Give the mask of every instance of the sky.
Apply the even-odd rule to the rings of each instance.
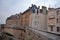
[[[17,14],[21,12],[23,12],[30,7],[28,6],[31,6],[31,4],[34,4],[38,6],[42,6],[57,8],[55,7],[60,7],[60,0],[0,0],[0,24],[5,24],[6,22],[7,17],[11,16],[12,15]],[[51,6],[49,6],[49,5],[50,5]]]

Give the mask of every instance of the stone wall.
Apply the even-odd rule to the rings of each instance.
[[[49,40],[49,38],[45,36],[35,32],[36,31],[28,30],[30,29],[26,30],[27,31],[26,34],[27,34],[25,38],[25,40]]]

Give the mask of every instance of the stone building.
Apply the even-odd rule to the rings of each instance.
[[[3,30],[3,32],[6,32],[11,34],[15,36],[15,37],[20,39],[20,37],[22,34],[24,30],[20,28],[20,14],[15,14],[17,15],[13,15],[7,18],[6,21],[6,25]]]
[[[7,32],[10,33],[16,37],[20,39],[23,39],[23,40],[26,39],[27,37],[30,37],[29,31],[31,33],[28,29],[27,30],[25,30],[26,27],[28,28],[29,26],[30,28],[38,29],[38,30],[42,30],[45,31],[45,30],[49,32],[53,32],[53,33],[60,33],[60,14],[59,13],[60,13],[60,8],[56,8],[55,10],[54,8],[48,8],[48,11],[47,8],[45,6],[42,6],[42,9],[40,9],[40,6],[37,7],[37,6],[32,4],[32,6],[28,8],[27,10],[23,12],[24,13],[16,14],[16,15],[13,15],[7,18],[6,20],[6,25],[4,29],[4,32]],[[30,36],[33,37],[33,34]],[[18,29],[18,30],[15,30]],[[36,40],[36,39],[33,39]],[[36,38],[34,37],[34,38]]]
[[[21,19],[20,18],[21,23],[20,24],[24,26],[30,27],[38,29],[43,29],[44,30],[45,29],[46,31],[47,21],[47,14],[46,16],[47,12],[46,6],[45,8],[43,5],[41,10],[39,6],[37,7],[36,5],[32,5],[32,6],[27,9],[27,10],[22,13],[20,17]]]
[[[33,11],[30,16],[31,18],[31,22],[30,27],[35,28],[41,30],[46,30],[47,23],[46,25],[47,22],[46,21],[47,18],[45,17],[47,17],[46,12],[47,12],[46,7],[42,6],[42,9],[41,9],[38,7],[34,9],[33,10]],[[34,10],[35,10],[35,11],[34,12]],[[44,10],[45,10],[45,11],[44,12]]]
[[[19,21],[19,15],[17,14],[15,15],[13,15],[7,18],[6,21],[6,27],[19,27],[20,25],[19,26],[20,22],[19,24],[20,19]]]
[[[29,26],[30,19],[30,15],[31,13],[30,14],[29,10],[24,11],[26,12],[21,13],[20,20],[20,26],[22,27]]]
[[[50,8],[48,9],[47,20],[47,28],[49,32],[60,34],[60,8]]]
[[[25,27],[29,27],[34,28],[40,30],[47,30],[47,8],[44,6],[43,5],[41,10],[39,6],[37,7],[36,5],[32,5],[32,6],[27,9],[27,10],[22,13],[21,12],[20,19],[20,27],[24,28],[25,30]],[[26,40],[27,37],[32,37],[33,35],[30,36],[28,31],[27,29],[25,33],[23,33],[23,34]]]

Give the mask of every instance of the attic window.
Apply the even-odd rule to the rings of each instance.
[[[35,9],[34,8],[33,13],[35,13]]]

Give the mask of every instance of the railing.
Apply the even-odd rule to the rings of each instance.
[[[48,23],[48,25],[55,25],[55,23]]]
[[[57,35],[60,36],[60,33],[57,33],[57,32],[51,32],[51,31],[47,31],[47,30],[40,30],[40,29],[32,28],[32,27],[28,27],[28,28],[35,29],[35,30],[42,31],[42,32],[45,32],[51,34]],[[26,27],[27,28],[27,27]]]
[[[25,32],[26,32],[26,29],[30,29],[28,28],[33,29],[38,31],[45,32],[50,34],[59,35],[60,37],[60,33],[48,31],[46,30],[41,30],[36,28],[28,27],[27,26],[23,28],[11,27],[3,27],[6,28],[11,29],[22,30]]]
[[[55,18],[55,16],[54,15],[50,15],[50,16],[47,17],[49,18]]]

